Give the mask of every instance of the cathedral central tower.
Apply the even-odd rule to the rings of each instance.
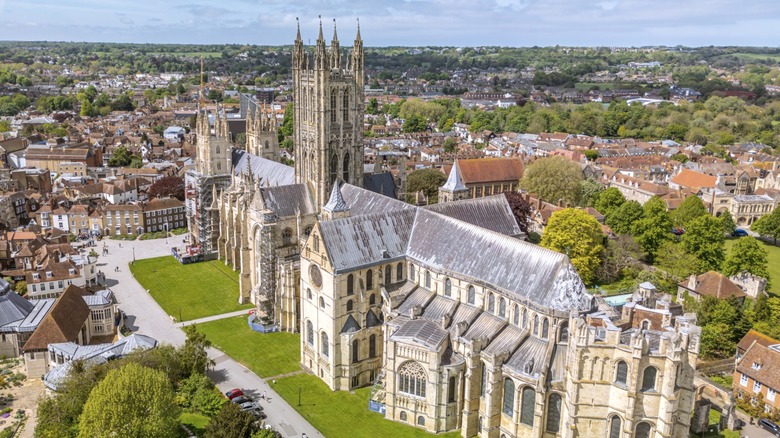
[[[334,20],[334,30],[330,47],[326,47],[321,21],[313,56],[304,48],[299,25],[292,53],[292,63],[294,99],[294,145],[296,182],[309,184],[319,210],[327,203],[334,182],[338,179],[356,186],[363,186],[363,164],[364,72],[364,52],[359,26],[351,55],[343,62]]]

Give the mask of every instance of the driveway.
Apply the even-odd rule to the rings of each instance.
[[[106,276],[106,282],[116,296],[120,308],[127,314],[126,325],[133,331],[153,337],[159,341],[179,346],[185,342],[185,336],[183,332],[144,289],[138,284],[130,273],[128,265],[134,260],[169,255],[172,245],[181,246],[184,235],[171,238],[142,241],[117,241],[105,239],[99,242],[96,251],[101,255],[104,244],[108,251],[108,255],[98,257],[98,267]],[[261,378],[220,351],[212,348],[208,354],[216,363],[215,368],[208,373],[222,393],[234,387],[241,388],[256,399],[264,392],[268,400],[260,402],[268,417],[265,422],[275,427],[284,437],[301,437],[304,432],[309,437],[322,437],[322,435],[302,417]]]

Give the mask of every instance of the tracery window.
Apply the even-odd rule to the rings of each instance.
[[[626,385],[628,372],[628,367],[625,361],[619,361],[616,368],[617,368],[615,380],[615,383],[623,385]]]
[[[514,402],[515,392],[515,385],[513,380],[507,378],[504,382],[503,404],[502,408],[502,412],[509,417],[513,417]]]
[[[313,326],[313,325],[311,321],[307,321],[307,341],[310,346],[314,346]]]
[[[292,230],[289,228],[285,228],[282,233],[282,242],[284,246],[289,246],[292,242]]]
[[[527,386],[522,389],[521,410],[521,414],[520,419],[521,423],[525,424],[529,426],[533,426],[534,418],[535,391],[531,386]]]
[[[398,380],[399,392],[421,397],[425,397],[425,391],[427,380],[427,376],[424,368],[417,362],[410,361],[401,365],[398,372]]]
[[[329,357],[329,348],[328,337],[327,333],[323,331],[321,334],[321,351],[323,356],[325,357]]]
[[[554,393],[549,396],[548,403],[546,429],[547,432],[557,433],[560,429],[561,411],[562,397],[558,394]]]

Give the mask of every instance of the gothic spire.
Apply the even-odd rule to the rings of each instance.
[[[360,31],[360,27],[359,18],[357,18],[357,28],[356,41],[360,41],[362,42],[361,34]]]
[[[467,190],[466,186],[464,185],[461,177],[458,163],[456,159],[450,172],[448,178],[447,182],[441,188],[453,192]]]
[[[323,208],[323,209],[333,213],[338,212],[348,211],[349,207],[343,198],[341,191],[341,182],[337,179],[334,183],[330,197],[329,201]]]
[[[319,19],[319,33],[317,42],[319,43],[321,40],[324,44],[323,30],[322,25],[322,19],[320,14]]]
[[[297,29],[297,34],[295,42],[301,42],[302,44],[302,41],[300,29],[300,23],[298,17],[296,17]]]

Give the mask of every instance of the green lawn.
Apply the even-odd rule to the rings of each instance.
[[[434,436],[418,428],[387,420],[381,415],[368,410],[368,401],[370,394],[370,388],[363,388],[350,392],[341,391],[333,392],[318,377],[308,374],[301,374],[276,380],[274,389],[309,422],[325,436],[349,436],[354,438],[395,437],[425,437]],[[460,437],[459,431],[435,436],[450,438]],[[298,406],[299,389],[301,393],[301,406]]]
[[[704,438],[740,438],[740,432],[738,431],[722,430],[724,431],[717,432],[717,425],[719,425],[720,419],[720,414],[716,409],[711,409],[709,417],[709,431],[702,434],[691,434],[692,437],[697,438],[699,437]]]
[[[206,426],[210,420],[209,417],[195,413],[183,412],[180,417],[180,423],[185,426],[194,434],[199,437],[202,437],[204,434]],[[182,432],[182,436],[186,436],[186,434]]]
[[[767,251],[768,255],[768,269],[771,279],[770,292],[775,295],[780,295],[780,247],[779,247],[759,241]],[[731,249],[731,248],[737,239],[727,239],[726,244],[727,256]]]
[[[221,261],[213,261],[182,265],[171,256],[138,260],[131,266],[131,270],[137,280],[145,289],[149,290],[152,296],[167,314],[184,321],[251,308],[252,305],[237,305],[239,295],[238,274]]]
[[[299,362],[300,354],[300,335],[282,332],[265,334],[253,332],[248,326],[247,317],[241,316],[198,324],[197,328],[212,342],[213,346],[221,350],[250,369],[261,377],[268,377],[293,372],[300,370]]]

